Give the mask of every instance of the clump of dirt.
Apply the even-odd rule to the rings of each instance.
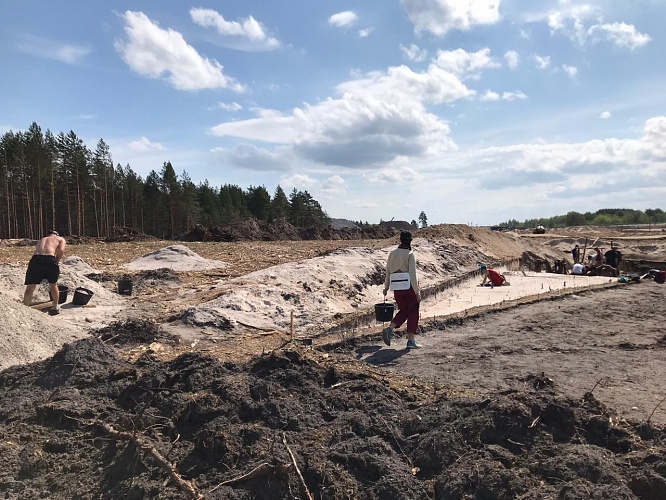
[[[105,343],[116,346],[134,346],[142,344],[148,344],[158,341],[165,344],[175,345],[179,343],[179,337],[175,335],[165,332],[156,324],[150,321],[134,319],[116,322],[91,333]]]
[[[159,268],[157,269],[147,270],[136,273],[131,279],[133,280],[133,284],[137,289],[152,288],[159,285],[176,285],[182,283],[178,273],[168,268]]]
[[[383,374],[353,360],[294,348],[273,352],[246,363],[225,363],[201,354],[187,353],[170,361],[161,361],[147,353],[134,364],[124,361],[114,348],[94,337],[64,347],[52,359],[0,372],[0,488],[11,498],[70,498],[74,491],[81,498],[214,498],[275,500],[312,497],[325,499],[524,498],[664,498],[666,492],[665,431],[649,424],[635,425],[620,421],[590,393],[578,401],[562,397],[551,384],[539,384],[539,389],[498,393],[484,399],[454,396],[420,382]]]
[[[112,273],[108,272],[93,272],[95,273],[90,273],[83,275],[87,278],[98,283],[103,282],[116,281],[118,278],[118,276]]]

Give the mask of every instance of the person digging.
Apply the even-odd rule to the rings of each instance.
[[[60,294],[57,283],[60,273],[59,263],[63,256],[66,244],[65,239],[59,235],[57,231],[52,230],[37,243],[35,251],[29,262],[24,283],[26,286],[23,299],[23,303],[28,306],[32,305],[33,296],[36,286],[46,279],[49,284],[50,296],[53,302],[48,314],[52,315],[59,314],[60,310],[58,303]]]

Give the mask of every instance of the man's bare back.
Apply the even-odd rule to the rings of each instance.
[[[56,233],[52,233],[44,237],[37,243],[34,255],[46,255],[55,256],[57,262],[60,261],[64,254],[66,243],[65,239]]]

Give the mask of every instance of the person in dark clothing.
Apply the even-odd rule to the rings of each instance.
[[[579,262],[580,252],[580,248],[578,244],[576,244],[572,251],[571,251],[574,264]]]
[[[611,243],[611,249],[605,252],[604,256],[606,264],[614,268],[619,271],[619,267],[622,256],[621,252]]]

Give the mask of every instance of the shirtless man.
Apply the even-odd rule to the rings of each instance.
[[[24,304],[30,306],[36,286],[42,282],[42,280],[47,279],[49,283],[50,295],[53,302],[48,314],[59,314],[60,310],[58,305],[59,299],[59,290],[57,284],[60,272],[59,263],[63,256],[66,244],[65,238],[59,236],[58,232],[54,230],[44,237],[37,243],[35,251],[29,263],[25,278],[25,283],[26,287],[23,300]]]

